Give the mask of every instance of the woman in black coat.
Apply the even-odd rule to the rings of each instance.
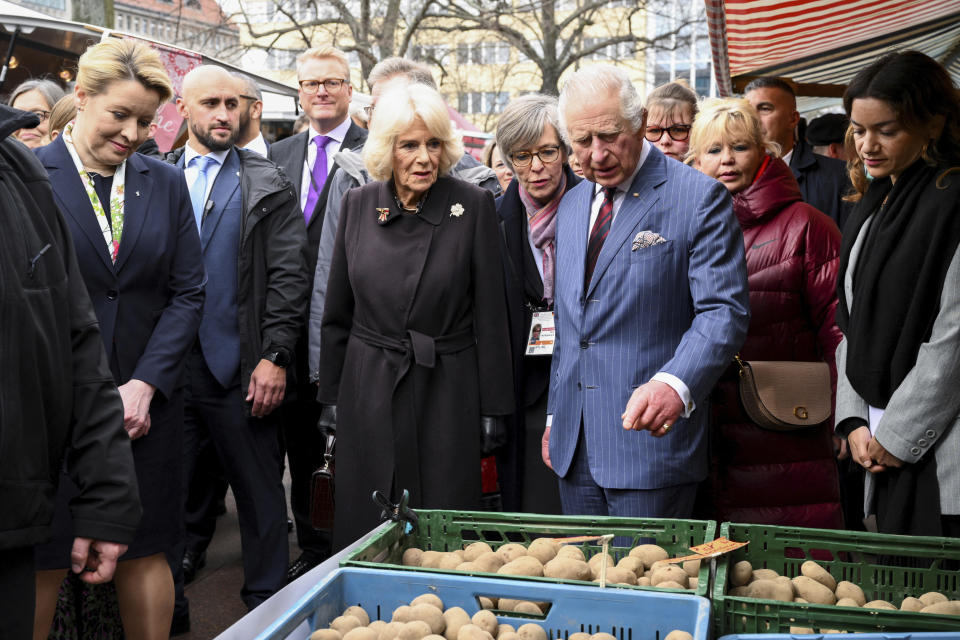
[[[541,459],[541,437],[544,431],[552,349],[535,349],[528,355],[528,344],[533,337],[534,314],[548,318],[553,308],[553,265],[555,258],[555,215],[563,195],[582,180],[567,165],[568,151],[559,134],[559,119],[556,97],[529,93],[512,101],[501,116],[497,131],[497,145],[516,176],[496,202],[503,247],[516,399],[516,410],[508,422],[509,443],[498,452],[498,470],[504,507],[508,511],[521,511],[560,514],[561,510],[556,476]]]
[[[481,416],[489,423],[512,412],[513,401],[504,290],[493,198],[489,192],[445,175],[463,154],[440,94],[426,86],[401,82],[383,92],[363,154],[368,171],[377,180],[345,195],[329,279],[321,335],[320,402],[337,407],[337,469],[334,548],[343,548],[378,524],[380,509],[369,498],[378,489],[396,500],[405,489],[411,492],[411,507],[465,509],[480,507]]]

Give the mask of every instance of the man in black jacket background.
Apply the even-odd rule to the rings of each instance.
[[[96,317],[77,264],[72,241],[55,203],[46,172],[26,146],[7,138],[16,129],[36,127],[37,116],[0,106],[0,239],[0,348],[5,364],[0,370],[0,615],[0,638],[27,638],[32,636],[35,593],[33,546],[49,539],[57,481],[64,466],[82,492],[70,506],[76,535],[71,555],[72,570],[89,584],[110,581],[119,558],[133,538],[139,522],[140,505],[129,439],[123,427],[123,407],[105,356]]]

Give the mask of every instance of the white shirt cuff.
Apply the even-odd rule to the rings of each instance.
[[[686,418],[690,417],[696,406],[692,399],[690,391],[684,382],[674,375],[664,372],[658,372],[651,379],[668,385],[675,391],[681,400],[684,406],[684,410],[680,417]]]
[[[552,427],[553,415],[551,414],[547,414],[546,418],[546,422],[545,426],[548,428]]]

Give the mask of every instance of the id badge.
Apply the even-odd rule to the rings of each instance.
[[[532,313],[531,324],[525,354],[529,356],[552,356],[554,350],[555,334],[554,315],[553,311],[537,311]]]

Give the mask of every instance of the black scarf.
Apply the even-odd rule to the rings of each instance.
[[[835,319],[846,337],[848,346],[846,374],[856,392],[874,407],[885,408],[891,396],[914,366],[920,346],[929,339],[938,312],[945,275],[960,242],[960,217],[957,205],[960,194],[960,174],[942,176],[947,167],[932,167],[919,160],[900,175],[894,186],[889,178],[874,180],[853,213],[845,229],[838,279],[839,303]],[[854,274],[855,303],[851,314],[844,294],[844,284],[852,247],[866,219],[876,213],[861,249]]]

